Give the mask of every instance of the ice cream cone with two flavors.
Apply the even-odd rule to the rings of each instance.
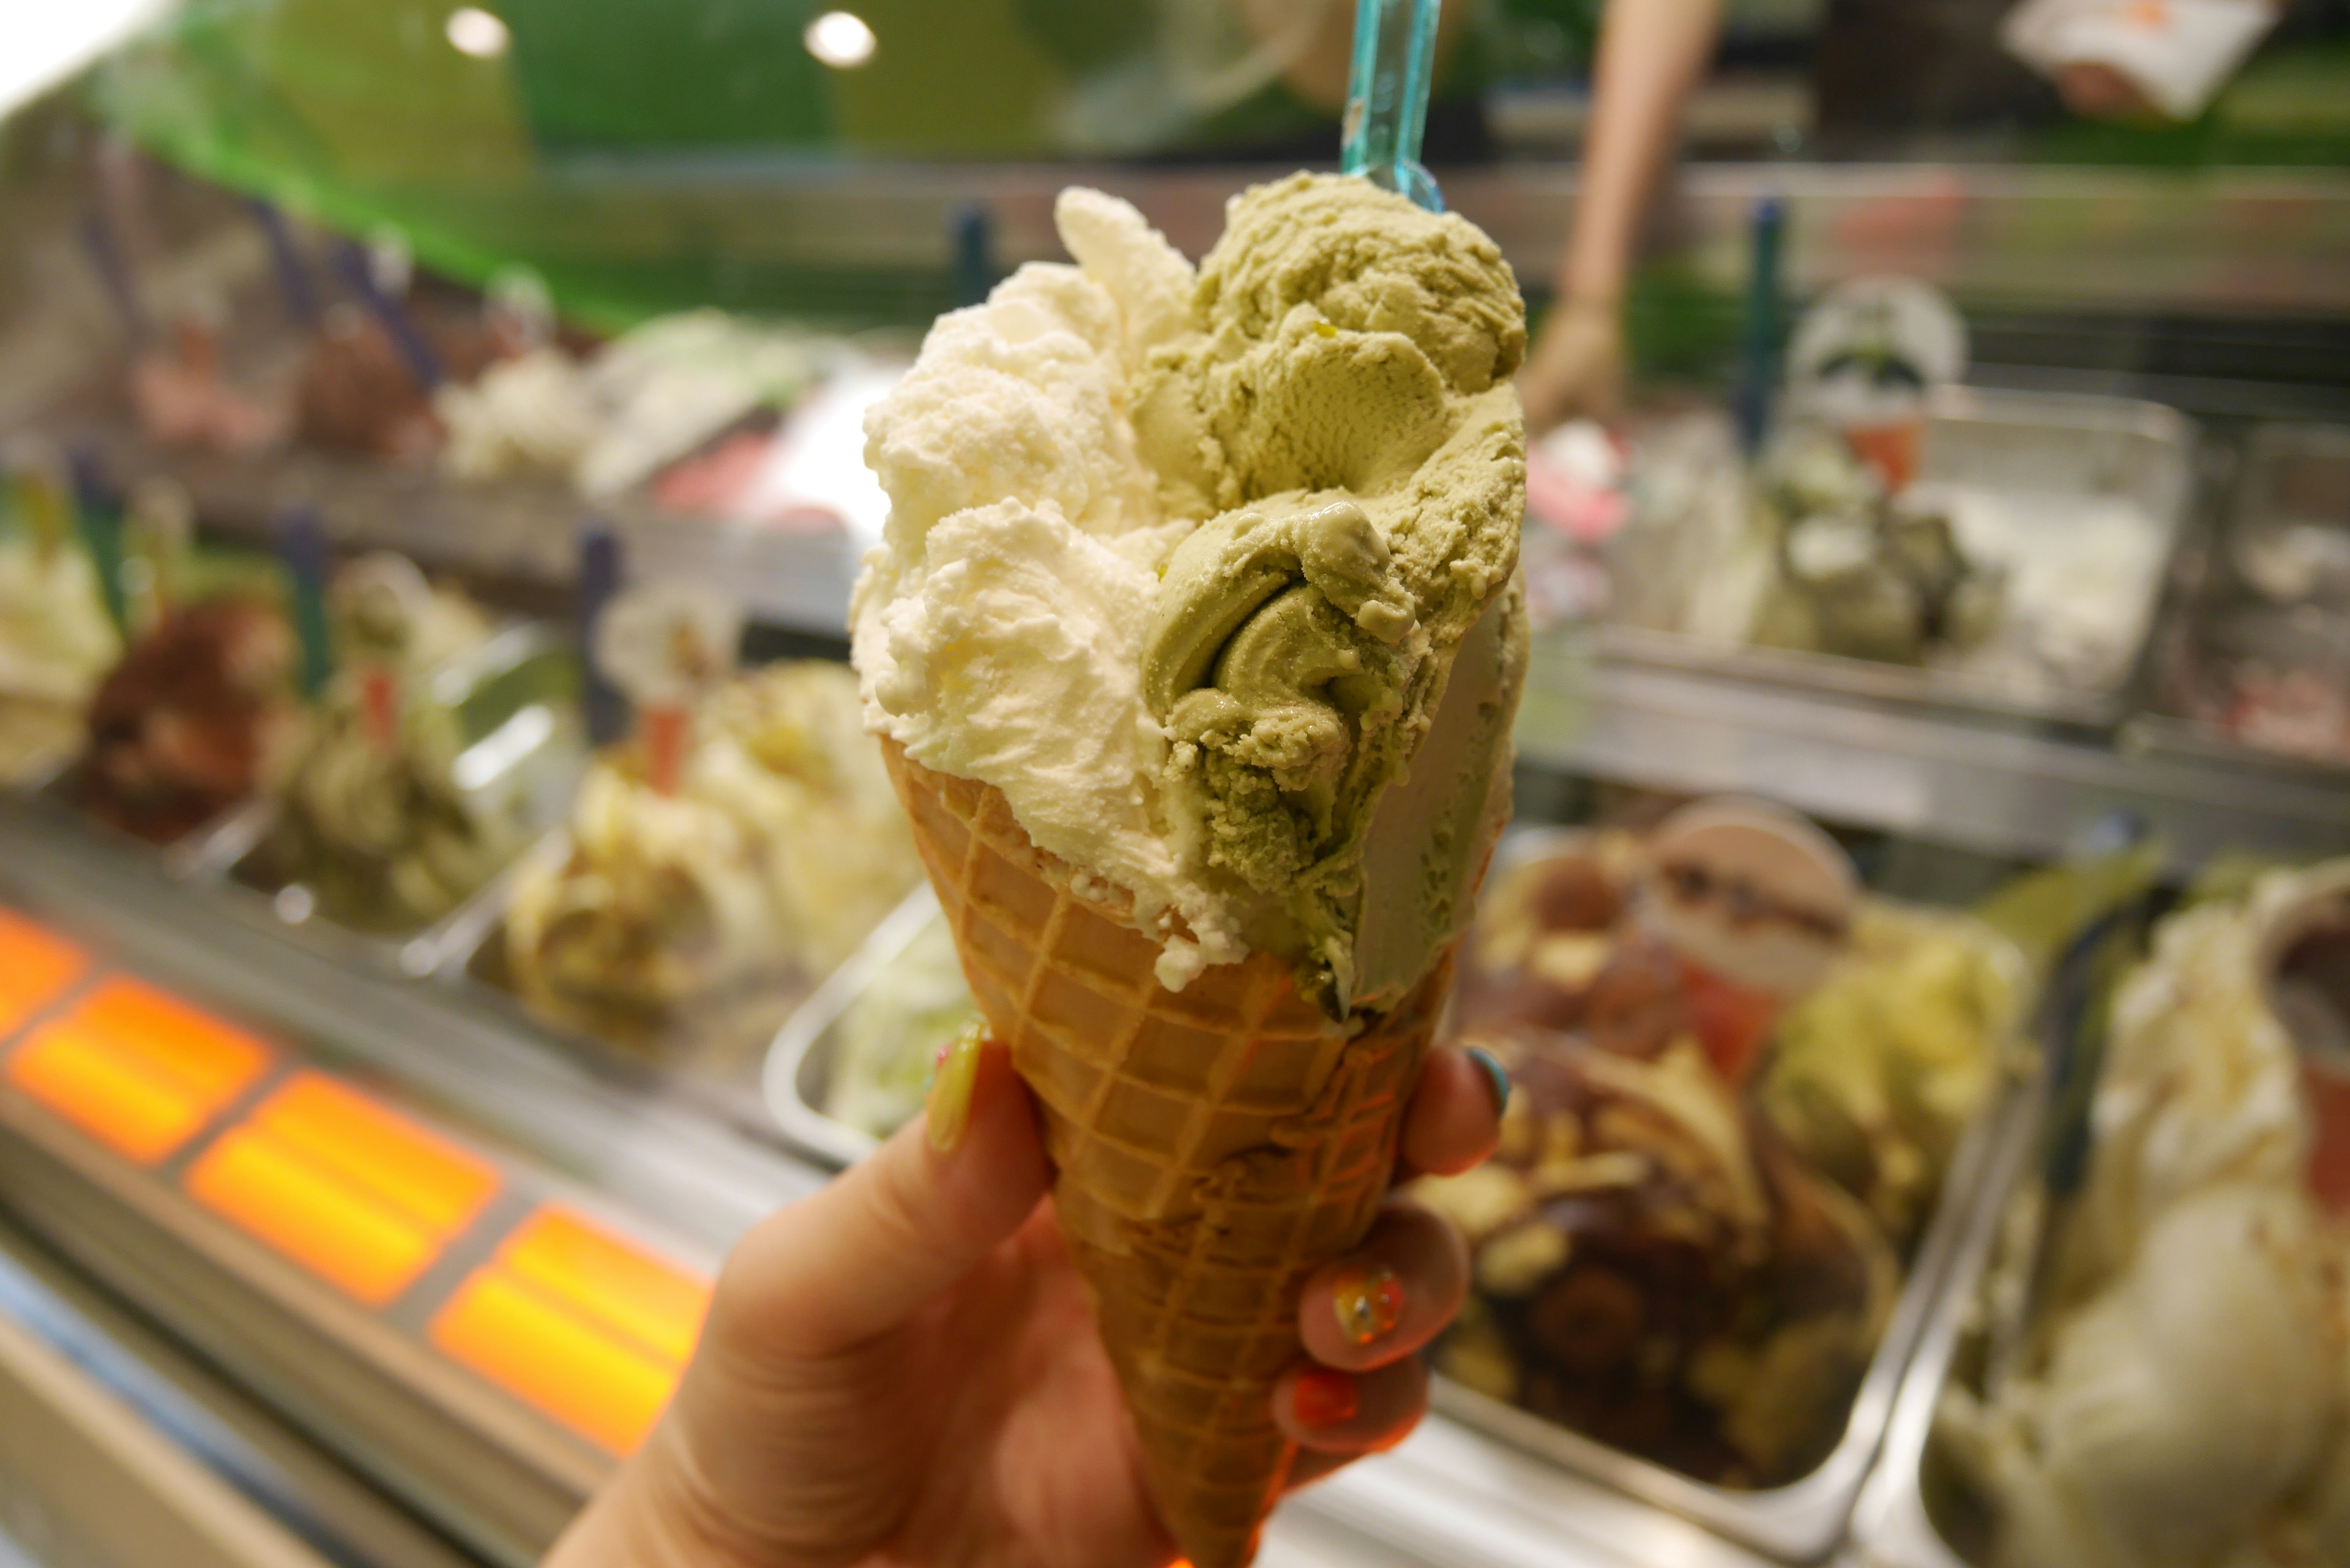
[[[1523,674],[1526,632],[1514,570],[1523,494],[1523,422],[1509,379],[1524,350],[1523,308],[1510,270],[1486,235],[1354,179],[1298,175],[1237,197],[1223,238],[1195,270],[1127,204],[1086,190],[1065,192],[1055,216],[1076,265],[1034,265],[933,328],[915,370],[868,421],[868,455],[893,504],[853,607],[855,654],[866,700],[978,1002],[1044,1107],[1060,1222],[1092,1293],[1160,1511],[1197,1568],[1244,1564],[1295,1456],[1272,1419],[1273,1384],[1298,1355],[1296,1297],[1308,1272],[1359,1241],[1389,1179],[1400,1116],[1450,988],[1451,955],[1508,805],[1509,729]]]

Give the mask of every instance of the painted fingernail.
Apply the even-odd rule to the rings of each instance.
[[[1465,1054],[1472,1064],[1482,1071],[1492,1094],[1497,1113],[1506,1110],[1512,1093],[1512,1082],[1509,1075],[1496,1057],[1485,1048],[1472,1045],[1466,1048]]]
[[[1353,1379],[1342,1372],[1322,1367],[1311,1367],[1298,1374],[1293,1385],[1293,1414],[1299,1424],[1309,1430],[1326,1429],[1352,1419],[1360,1410],[1359,1394]]]
[[[927,1134],[931,1147],[941,1155],[951,1154],[959,1147],[967,1130],[978,1068],[987,1035],[984,1024],[975,1021],[965,1027],[940,1058],[926,1103]]]
[[[1354,1344],[1366,1346],[1393,1331],[1402,1315],[1406,1297],[1402,1282],[1393,1271],[1382,1265],[1357,1265],[1344,1267],[1334,1281],[1334,1305],[1340,1330]]]

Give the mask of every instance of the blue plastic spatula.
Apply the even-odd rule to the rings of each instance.
[[[1401,193],[1430,212],[1443,212],[1444,202],[1435,180],[1419,161],[1433,76],[1441,0],[1358,0],[1349,99],[1344,127],[1344,170]]]

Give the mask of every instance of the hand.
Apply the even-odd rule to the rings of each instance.
[[[2161,123],[2168,118],[2154,105],[2133,78],[2106,63],[2077,60],[2059,68],[2055,82],[2067,109],[2084,118],[2141,123]]]
[[[1176,1553],[1148,1498],[1123,1400],[1048,1199],[1049,1172],[1033,1105],[1002,1047],[974,1042],[942,1062],[928,1116],[816,1196],[773,1216],[745,1236],[723,1271],[697,1354],[661,1423],[551,1552],[545,1568],[910,1568],[981,1563],[994,1568],[1161,1568]],[[1425,1374],[1413,1355],[1452,1319],[1466,1289],[1466,1252],[1456,1232],[1427,1212],[1393,1200],[1356,1255],[1315,1275],[1300,1302],[1300,1330],[1311,1358],[1275,1388],[1275,1418],[1302,1448],[1295,1484],[1401,1439],[1425,1407]],[[1407,1170],[1454,1174],[1485,1158],[1498,1137],[1499,1069],[1440,1049],[1425,1070],[1401,1136]],[[1364,1340],[1346,1332],[1342,1312],[1359,1328],[1386,1328]]]
[[[1546,321],[1518,380],[1529,434],[1538,434],[1576,417],[1608,419],[1621,410],[1627,358],[1619,306],[1613,301],[1566,299],[1558,304]]]

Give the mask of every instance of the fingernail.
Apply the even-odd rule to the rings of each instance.
[[[940,1057],[926,1104],[927,1135],[931,1147],[941,1155],[951,1154],[959,1147],[967,1130],[979,1064],[988,1036],[983,1023],[976,1021],[967,1025]]]
[[[1406,1300],[1402,1282],[1393,1271],[1382,1265],[1357,1265],[1347,1266],[1336,1277],[1333,1287],[1336,1315],[1342,1334],[1357,1345],[1367,1345],[1393,1331],[1400,1318]]]
[[[1348,1421],[1359,1412],[1359,1394],[1353,1379],[1340,1371],[1313,1366],[1298,1374],[1293,1385],[1293,1412],[1299,1424],[1308,1429],[1323,1429]]]
[[[1512,1093],[1512,1082],[1509,1075],[1496,1057],[1483,1047],[1472,1045],[1466,1048],[1466,1055],[1483,1075],[1492,1094],[1497,1113],[1506,1110]]]

